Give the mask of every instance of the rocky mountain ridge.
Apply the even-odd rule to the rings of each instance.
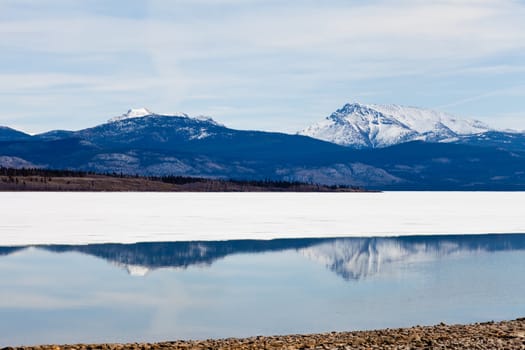
[[[376,108],[359,105],[347,105],[328,118],[330,123],[341,122],[346,129],[348,113],[357,115],[371,127],[367,131],[380,130],[366,136],[363,147],[344,146],[302,135],[230,129],[208,117],[191,117],[187,115],[158,115],[147,109],[131,110],[119,117],[93,127],[76,131],[56,130],[32,136],[9,128],[0,129],[0,166],[13,167],[61,169],[154,176],[189,176],[224,179],[294,181],[330,185],[347,185],[382,190],[520,190],[525,189],[525,134],[495,131],[477,122],[462,122],[438,113],[424,122],[409,114],[404,107],[395,121]],[[397,144],[379,148],[380,143],[396,139]],[[369,123],[370,118],[378,124]]]
[[[420,108],[395,105],[366,105],[358,103],[348,103],[321,121],[299,132],[298,134],[307,136],[353,148],[381,148],[412,141],[441,142],[453,142],[455,138],[466,135],[474,135],[496,130],[479,121],[460,119],[445,113]]]

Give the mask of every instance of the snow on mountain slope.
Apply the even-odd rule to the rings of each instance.
[[[444,127],[453,132],[459,135],[482,133],[493,129],[480,121],[463,119],[457,118],[449,114],[442,112],[414,107],[408,107],[396,105],[380,105],[372,104],[370,107],[384,114],[393,116],[398,120],[407,125],[412,129],[420,133],[432,132],[441,127]]]
[[[191,117],[185,113],[165,114],[161,114],[155,113],[147,108],[143,107],[142,108],[130,109],[125,113],[120,116],[114,117],[108,120],[108,123],[112,123],[117,122],[133,119],[151,116],[152,117],[169,117],[182,118],[201,122],[205,122],[210,123],[217,126],[225,126],[215,121],[212,117],[200,115],[199,116]]]
[[[7,156],[0,155],[0,167],[17,168],[31,168],[38,167],[38,166],[21,158],[17,157]]]
[[[308,136],[346,146],[357,148],[375,148],[384,147],[415,140],[433,141],[435,142],[449,139],[461,135],[476,134],[491,131],[490,127],[479,121],[458,119],[446,113],[413,107],[407,107],[395,105],[365,105],[357,103],[347,104],[321,121],[299,132],[298,134]]]
[[[173,145],[173,142],[178,142],[192,140],[200,140],[214,136],[219,133],[226,134],[230,133],[229,129],[207,116],[200,116],[192,117],[187,114],[183,113],[172,114],[168,115],[155,113],[146,108],[140,108],[138,109],[132,109],[120,116],[109,119],[106,123],[89,128],[73,132],[68,132],[68,137],[77,137],[88,141],[99,146],[104,146],[120,144],[134,144],[141,147],[151,147],[153,142],[157,144],[161,143]],[[56,139],[54,132],[49,132],[44,134],[38,135],[41,138],[52,139]],[[63,132],[58,132],[60,137]]]
[[[108,122],[112,122],[133,118],[137,118],[151,115],[155,115],[156,114],[152,112],[146,108],[142,107],[142,108],[133,109],[133,108],[128,110],[128,111],[120,116],[117,116],[112,118],[108,120]]]

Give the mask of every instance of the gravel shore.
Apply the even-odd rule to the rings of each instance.
[[[235,338],[194,341],[178,341],[155,343],[101,344],[51,345],[6,348],[2,350],[59,350],[63,349],[88,350],[116,350],[131,349],[135,350],[178,349],[322,349],[488,349],[525,349],[525,317],[511,321],[478,323],[469,325],[451,325],[441,324],[434,326],[418,326],[410,328],[347,332],[335,332],[323,334],[272,336],[265,337],[261,336],[241,339]]]

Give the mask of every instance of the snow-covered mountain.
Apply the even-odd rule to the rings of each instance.
[[[418,140],[435,142],[450,141],[461,135],[470,135],[493,131],[488,125],[476,120],[464,120],[445,113],[419,108],[394,105],[366,105],[357,103],[347,104],[321,121],[297,133],[315,138],[354,148],[381,148],[405,142]]]
[[[134,109],[105,123],[77,131],[55,130],[32,136],[7,128],[0,128],[0,166],[17,167],[33,167],[161,176],[172,175],[235,179],[300,181],[330,185],[352,185],[372,189],[423,190],[523,190],[525,186],[525,134],[491,131],[482,123],[456,120],[446,114],[396,106],[366,106],[355,104],[345,106],[325,120],[326,129],[318,128],[348,147],[305,136],[271,132],[230,129],[208,117],[191,117],[183,113],[172,115],[157,114],[145,108]],[[412,140],[444,141],[440,142],[402,142]],[[398,143],[388,148],[382,146]]]
[[[133,118],[137,118],[152,115],[156,115],[148,109],[143,107],[141,108],[133,109],[133,108],[128,110],[128,111],[120,116],[117,116],[112,118],[107,121],[109,122],[119,121],[121,120]]]
[[[139,108],[134,108],[130,109],[125,113],[119,116],[114,117],[108,120],[108,123],[112,123],[136,118],[151,117],[168,117],[181,118],[210,123],[219,126],[224,126],[217,122],[212,118],[208,116],[199,115],[192,117],[185,113],[163,114],[159,114],[151,111],[150,109],[143,107]]]

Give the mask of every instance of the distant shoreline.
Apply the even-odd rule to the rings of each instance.
[[[165,176],[161,177],[118,174],[101,174],[86,172],[63,170],[0,168],[0,192],[13,191],[60,192],[372,192],[361,188],[349,186],[331,186],[299,182],[266,180],[235,180],[213,179],[198,177],[174,176]]]
[[[443,323],[432,326],[417,326],[409,328],[375,330],[369,331],[335,332],[320,334],[269,336],[259,336],[247,338],[235,338],[186,341],[182,340],[153,343],[99,344],[49,345],[11,347],[3,349],[22,350],[50,350],[67,349],[86,350],[91,349],[112,350],[132,349],[137,350],[178,349],[314,349],[429,349],[435,348],[440,349],[523,349],[525,345],[525,317],[510,321],[477,323],[466,325],[447,325]]]

